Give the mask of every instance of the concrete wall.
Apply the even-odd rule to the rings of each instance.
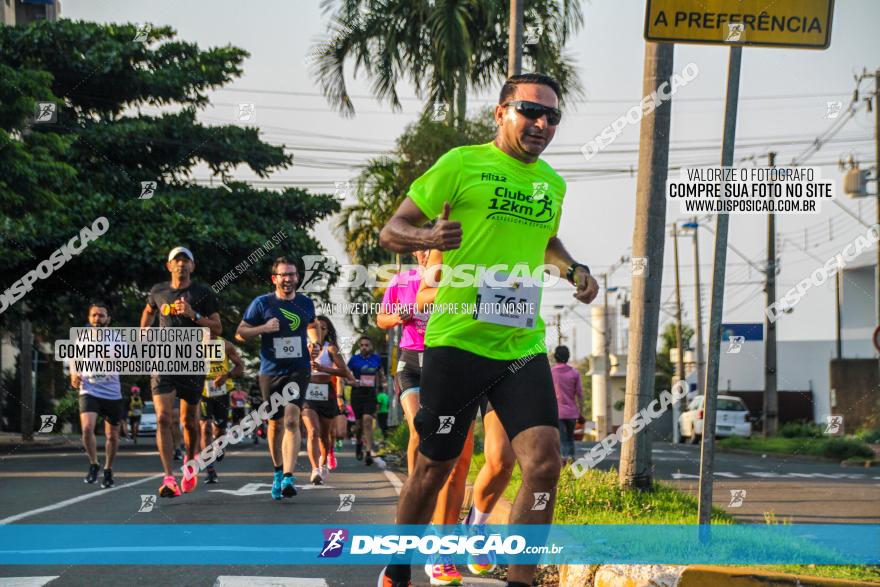
[[[872,418],[875,426],[880,415],[880,373],[877,359],[835,359],[830,362],[830,379],[836,403],[832,409],[833,415],[843,415],[844,433],[851,433],[864,424],[868,418]]]

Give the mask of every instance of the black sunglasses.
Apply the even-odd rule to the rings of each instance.
[[[548,124],[552,126],[558,125],[561,119],[562,112],[559,109],[550,107],[530,101],[516,100],[504,104],[504,107],[511,106],[515,107],[516,112],[531,120],[537,120],[542,116],[546,115]]]

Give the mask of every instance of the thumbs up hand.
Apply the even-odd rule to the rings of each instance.
[[[431,238],[433,243],[431,248],[437,249],[442,251],[456,249],[461,245],[462,235],[461,223],[456,221],[449,221],[450,203],[446,202],[441,216],[436,222],[432,230]]]

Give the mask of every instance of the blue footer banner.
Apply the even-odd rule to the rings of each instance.
[[[450,561],[461,565],[475,558],[491,557],[499,564],[824,564],[880,564],[880,525],[592,525],[504,525],[472,526],[336,525],[85,525],[16,524],[0,526],[0,565],[90,564],[234,564],[275,565],[424,563],[439,555]]]

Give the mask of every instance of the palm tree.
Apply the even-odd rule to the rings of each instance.
[[[347,89],[344,71],[347,62],[354,62],[355,74],[362,68],[372,80],[372,92],[381,101],[387,101],[395,111],[402,108],[396,88],[399,81],[411,81],[419,97],[426,100],[425,112],[430,111],[434,103],[447,104],[447,122],[462,128],[465,122],[468,90],[480,91],[488,89],[506,77],[508,5],[500,0],[323,0],[322,9],[331,15],[330,40],[313,46],[312,72],[330,103],[345,116],[354,116],[355,110]],[[578,0],[527,0],[524,11],[524,25],[542,28],[538,43],[524,46],[524,59],[533,69],[555,77],[560,83],[566,96],[579,96],[583,92],[571,59],[564,56],[563,48],[570,35],[578,30],[584,21]]]

